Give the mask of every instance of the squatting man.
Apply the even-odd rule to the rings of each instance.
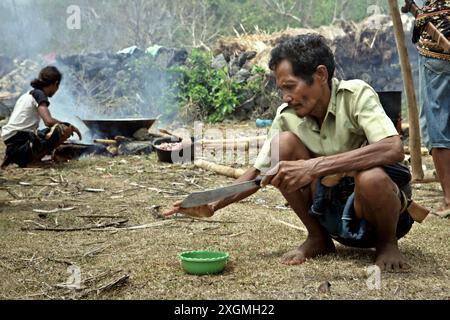
[[[258,156],[253,167],[244,173],[236,182],[250,181],[263,174],[262,187],[270,185],[277,187],[308,230],[307,239],[297,248],[282,256],[282,263],[289,265],[301,264],[311,258],[336,252],[333,239],[347,246],[365,248],[376,248],[375,264],[383,270],[401,271],[410,268],[398,247],[398,240],[410,231],[414,221],[407,209],[411,176],[408,168],[400,164],[404,157],[402,141],[394,125],[385,112],[374,89],[361,80],[342,81],[334,78],[335,64],[334,55],[321,35],[307,34],[287,39],[277,45],[272,51],[269,66],[276,76],[277,85],[281,91],[284,104],[278,109],[266,142]],[[173,208],[164,214],[168,216],[178,212],[192,216],[209,217],[222,208],[248,197],[260,188],[256,187],[252,190],[200,207],[187,209],[181,207],[181,202],[175,203]],[[324,185],[323,178],[331,175],[342,175],[341,179],[333,186]]]

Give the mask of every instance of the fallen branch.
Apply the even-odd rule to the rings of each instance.
[[[4,190],[5,191],[9,194],[15,199],[17,200],[18,199],[23,198],[20,196],[12,190],[8,188],[1,188],[0,190]]]
[[[303,232],[307,232],[306,228],[294,225],[281,220],[279,220],[275,218],[272,217],[272,221],[282,224],[289,227]]]
[[[109,248],[109,245],[101,247],[99,247],[93,248],[95,249],[90,250],[83,254],[83,258],[88,256],[92,256],[91,257],[98,254],[102,252],[108,248]]]
[[[178,220],[184,222],[184,221],[189,222],[197,221],[201,222],[210,223],[244,223],[246,222],[232,221],[227,221],[217,220],[205,219],[188,216],[180,216],[176,215],[171,219]]]
[[[173,220],[163,220],[165,221],[161,221],[153,223],[141,225],[126,227],[120,228],[116,228],[100,229],[94,231],[121,231],[140,230],[155,227],[161,226],[163,225],[170,224],[174,222]]]
[[[29,229],[25,228],[22,228],[22,230],[27,231],[31,230],[36,231],[42,231],[63,232],[83,231],[88,230],[101,230],[101,229],[120,225],[125,223],[128,222],[128,219],[123,219],[123,220],[96,225],[86,226],[87,227],[67,228],[51,228],[41,225],[34,221],[29,220],[23,221],[26,222],[31,222],[36,224],[40,226],[41,227]]]
[[[112,288],[123,284],[129,279],[130,275],[128,274],[124,274],[116,279],[94,290],[98,293],[96,294],[100,294],[103,291],[109,290],[112,289]]]
[[[61,211],[64,212],[71,211],[77,208],[78,207],[69,207],[67,208],[57,208],[50,210],[37,209],[33,209],[33,212],[40,213],[48,214],[49,213],[56,213]]]
[[[117,141],[116,140],[106,139],[96,139],[92,141],[95,143],[97,143],[107,145],[117,145]]]
[[[230,238],[239,236],[246,233],[247,232],[243,231],[241,232],[229,235],[228,237]]]
[[[62,259],[50,258],[46,258],[50,261],[54,261],[53,262],[65,264],[69,266],[71,265],[75,265],[77,263],[74,263],[74,262]]]
[[[104,192],[106,191],[103,189],[89,188],[85,188],[84,191],[89,192],[97,193]]]
[[[75,217],[84,218],[109,218],[114,219],[125,218],[124,216],[110,215],[78,215]]]
[[[44,187],[53,186],[57,186],[60,184],[58,183],[54,183],[56,182],[45,184],[41,184],[37,183],[37,184],[29,182],[19,182],[19,185],[24,186],[40,186]]]

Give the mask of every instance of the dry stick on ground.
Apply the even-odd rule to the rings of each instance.
[[[243,231],[241,232],[229,235],[228,237],[230,238],[239,236],[246,233],[247,232]]]
[[[71,211],[77,208],[78,207],[69,207],[65,208],[57,208],[50,210],[37,209],[33,209],[33,212],[40,213],[51,213],[64,212]]]
[[[74,262],[62,259],[50,258],[46,258],[50,261],[51,261],[64,264],[71,266],[69,265],[74,265],[77,263],[74,263]]]
[[[117,278],[97,288],[89,289],[86,290],[82,293],[82,297],[86,296],[90,293],[95,291],[98,296],[101,292],[109,290],[115,287],[123,284],[129,279],[130,275],[128,274],[125,274],[121,275]],[[122,270],[115,272],[116,274],[122,272]]]
[[[29,229],[25,228],[22,228],[22,230],[27,231],[43,231],[64,232],[80,231],[91,230],[100,230],[98,229],[106,228],[123,224],[129,221],[128,219],[123,219],[123,220],[96,225],[86,226],[87,227],[67,228],[51,228],[41,225],[37,228],[33,228]],[[27,220],[24,222],[30,222],[40,225],[34,221]]]
[[[107,246],[103,246],[97,247],[88,251],[83,254],[83,258],[88,256],[92,256],[97,255],[105,250],[111,246],[109,245],[105,245]]]
[[[144,229],[161,226],[163,225],[170,224],[174,222],[173,220],[163,220],[165,221],[161,221],[148,224],[132,226],[128,227],[116,228],[111,228],[92,230],[97,231],[124,231],[139,230]]]
[[[75,217],[84,218],[110,218],[114,219],[125,218],[124,216],[110,215],[78,215]]]
[[[84,188],[83,191],[96,193],[105,192],[105,190],[104,189],[88,188]]]
[[[190,223],[195,221],[209,223],[244,223],[246,222],[236,221],[227,221],[217,220],[213,220],[207,219],[209,220],[194,217],[186,216],[172,216],[174,217],[170,219],[181,221],[179,222],[190,222]]]
[[[129,274],[125,274],[114,280],[96,289],[97,293],[98,294],[99,294],[103,291],[112,289],[113,287],[118,286],[123,284],[128,280],[130,276]]]
[[[299,230],[303,232],[307,232],[306,228],[294,225],[281,220],[279,220],[273,217],[271,217],[272,219],[272,221],[279,223],[294,229]]]
[[[5,191],[9,194],[15,199],[20,199],[21,197],[14,191],[8,188],[0,188],[0,190],[4,190]]]

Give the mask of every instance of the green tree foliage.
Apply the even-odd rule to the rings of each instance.
[[[217,69],[211,67],[212,54],[194,49],[190,55],[187,64],[172,70],[174,73],[178,74],[176,87],[178,88],[178,95],[179,103],[185,108],[198,110],[207,116],[208,121],[213,122],[218,122],[223,121],[225,117],[233,113],[235,109],[261,89],[265,74],[263,69],[256,67],[251,71],[253,75],[248,82],[240,82],[230,76],[228,67]]]

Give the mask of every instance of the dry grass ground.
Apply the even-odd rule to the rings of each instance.
[[[262,191],[240,203],[225,208],[206,222],[180,217],[165,221],[158,216],[158,211],[169,207],[172,202],[181,198],[189,192],[231,183],[230,179],[197,169],[190,165],[170,165],[157,162],[156,155],[109,158],[88,158],[47,169],[25,169],[11,168],[1,173],[0,208],[0,299],[270,299],[450,299],[450,252],[449,239],[450,221],[431,216],[424,224],[414,224],[411,232],[400,243],[400,247],[414,268],[409,273],[387,273],[382,275],[381,290],[370,290],[367,285],[367,267],[373,263],[374,251],[348,248],[338,245],[338,254],[308,261],[300,266],[285,266],[279,263],[282,254],[300,244],[306,237],[306,233],[278,222],[282,221],[298,226],[302,225],[292,211],[285,208],[282,196],[273,188]],[[176,255],[184,250],[217,249],[229,251],[231,259],[224,273],[220,275],[199,277],[184,274]],[[415,198],[421,203],[436,209],[440,200],[440,187],[436,184],[414,186]],[[80,269],[81,288],[78,290],[63,288],[75,267]],[[33,230],[40,227],[55,228],[83,228],[106,225],[110,227],[77,231],[56,232]],[[325,281],[331,282],[331,293],[318,293],[318,287]],[[134,230],[120,230],[119,227],[153,224],[149,228]],[[103,189],[103,192],[91,192],[86,188]],[[56,211],[59,207],[59,212],[35,212],[39,210]]]

